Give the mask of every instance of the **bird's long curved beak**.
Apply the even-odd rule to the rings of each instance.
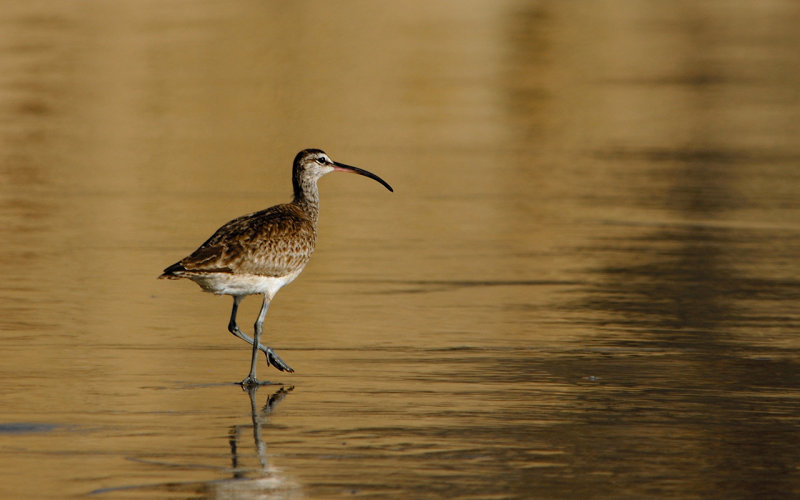
[[[393,192],[393,188],[386,182],[378,176],[368,171],[352,166],[344,164],[334,161],[334,171],[340,171],[354,173],[364,176],[368,177],[380,183],[384,186],[391,192]]]

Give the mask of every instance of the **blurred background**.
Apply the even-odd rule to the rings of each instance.
[[[787,498],[800,493],[800,313],[800,29],[800,3],[792,0],[658,1],[654,0],[278,1],[33,0],[0,2],[0,495],[13,498],[96,496],[100,498],[656,498]],[[155,280],[162,269],[192,251],[223,222],[291,198],[291,158],[304,147],[322,148],[336,160],[370,170],[393,184],[394,194],[359,176],[330,175],[322,180],[318,251],[300,278],[277,294],[265,322],[265,339],[297,372],[289,375],[260,364],[259,376],[280,383],[248,394],[233,384],[248,373],[250,348],[225,331],[232,300],[203,293],[192,283]],[[239,312],[240,325],[248,332],[261,302],[250,297]]]

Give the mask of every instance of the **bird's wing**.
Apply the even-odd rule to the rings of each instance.
[[[266,276],[283,276],[299,270],[308,262],[314,247],[316,236],[313,222],[299,209],[291,205],[279,205],[269,209],[240,217],[224,225],[196,250],[177,264],[189,273],[203,273],[222,272],[236,274],[252,274]]]

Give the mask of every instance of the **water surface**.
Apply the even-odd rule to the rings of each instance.
[[[799,5],[792,1],[743,2],[407,2],[395,7],[364,2],[75,2],[7,4],[0,14],[0,336],[0,497],[16,498],[89,496],[99,498],[399,498],[785,498],[799,494],[800,378],[797,304],[800,297],[800,145]],[[357,176],[331,175],[320,182],[322,205],[318,251],[300,278],[278,294],[267,316],[265,337],[297,373],[284,375],[261,364],[259,374],[277,383],[248,393],[233,384],[247,375],[250,348],[226,332],[231,299],[204,294],[192,283],[157,281],[156,276],[231,218],[289,199],[291,158],[304,147],[321,147],[337,160],[374,171],[393,185],[395,194]],[[240,324],[249,330],[260,301],[251,297],[240,310]]]

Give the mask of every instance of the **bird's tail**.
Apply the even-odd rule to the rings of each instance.
[[[185,268],[180,261],[166,268],[163,272],[157,279],[180,279],[182,274],[187,270]]]

